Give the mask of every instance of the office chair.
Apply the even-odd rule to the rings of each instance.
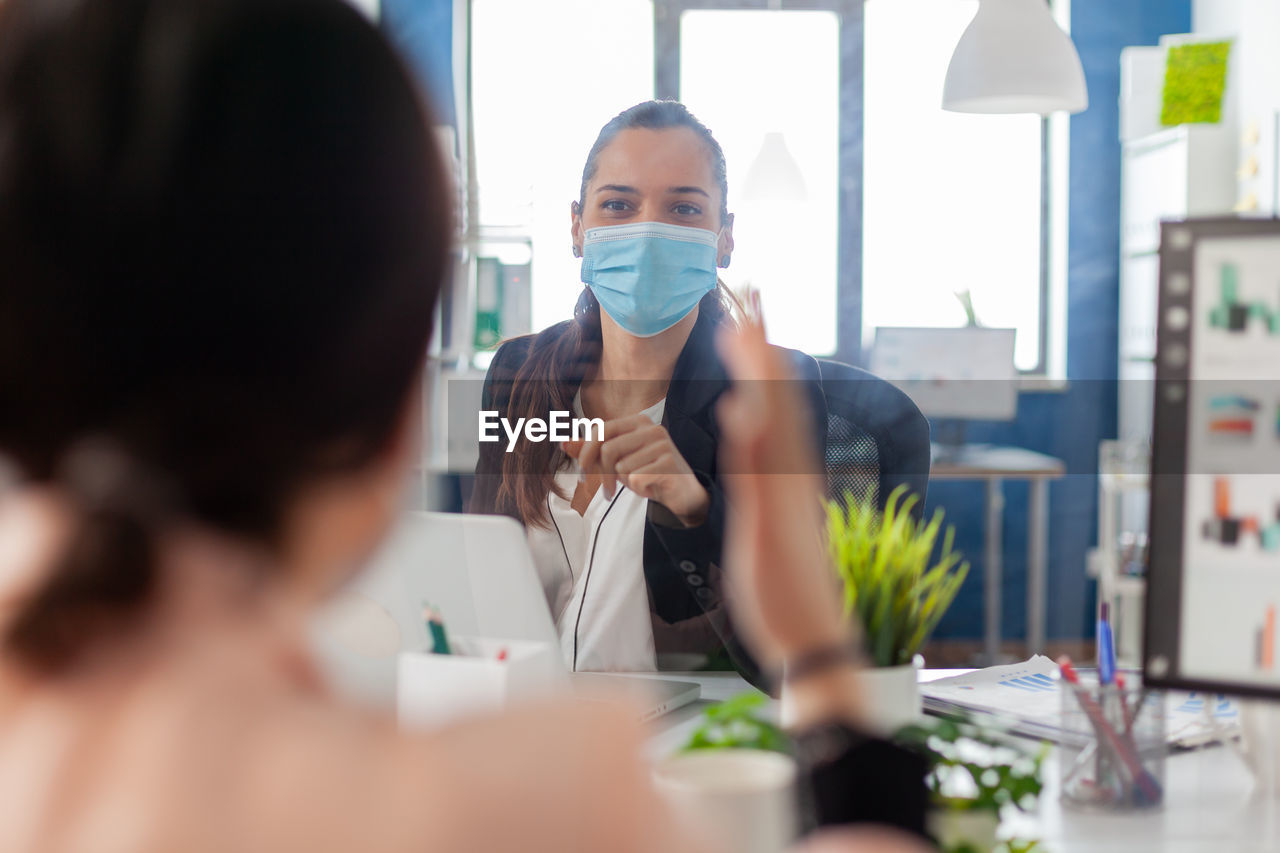
[[[890,383],[862,369],[837,362],[819,359],[821,381],[828,408],[825,462],[829,497],[842,499],[847,491],[860,499],[870,488],[881,509],[896,486],[904,484],[918,499],[911,512],[918,519],[922,518],[928,483],[931,456],[929,423],[908,395]]]

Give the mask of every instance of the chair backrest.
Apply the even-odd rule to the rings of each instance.
[[[921,518],[927,491],[931,456],[929,423],[908,395],[890,383],[862,369],[833,361],[819,360],[823,390],[828,404],[825,461],[829,497],[842,498],[847,491],[860,498],[870,489],[881,508],[895,488],[903,484],[919,498],[912,512]]]

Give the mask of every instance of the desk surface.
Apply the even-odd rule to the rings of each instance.
[[[1254,796],[1252,777],[1232,749],[1212,747],[1170,756],[1166,765],[1166,801],[1163,808],[1152,812],[1120,816],[1082,812],[1063,808],[1058,801],[1058,771],[1056,750],[1052,751],[1044,766],[1045,788],[1038,814],[1017,817],[1006,824],[1019,838],[1040,839],[1045,853],[1141,853],[1145,851],[1171,851],[1178,853],[1272,853],[1280,850],[1280,799]],[[649,749],[652,757],[664,756],[682,745],[696,724],[702,709],[748,688],[745,682],[734,673],[657,673],[656,677],[697,681],[702,687],[702,700],[653,721]],[[935,670],[922,672],[922,681],[952,673]]]
[[[964,445],[954,454],[939,455],[936,451],[931,465],[930,477],[938,479],[971,479],[995,477],[1027,478],[1058,478],[1065,474],[1065,464],[1057,458],[1023,448],[987,445]]]

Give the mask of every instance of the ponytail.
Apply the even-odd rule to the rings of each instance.
[[[517,371],[512,383],[508,413],[516,417],[545,417],[549,411],[568,411],[584,378],[599,361],[602,339],[599,303],[588,287],[583,287],[575,306],[573,319],[557,336],[560,326],[552,327],[536,336],[527,358]],[[549,524],[546,497],[551,491],[568,500],[554,481],[555,475],[566,463],[567,457],[557,444],[550,442],[529,442],[521,438],[518,452],[503,454],[502,477],[497,493],[496,511],[519,517],[526,525],[545,527]]]
[[[172,497],[160,478],[145,471],[120,450],[101,443],[77,447],[69,455],[59,482],[73,500],[75,516],[72,533],[46,579],[17,611],[3,636],[4,650],[44,671],[55,670],[67,665],[92,637],[128,620],[144,605],[155,585],[157,533],[171,515]]]

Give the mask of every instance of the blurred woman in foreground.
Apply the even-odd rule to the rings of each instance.
[[[447,195],[427,123],[406,74],[378,33],[338,0],[9,0],[0,11],[0,453],[10,470],[0,497],[0,840],[4,851],[681,850],[687,844],[660,812],[638,752],[642,736],[627,712],[572,704],[538,707],[424,736],[397,733],[391,720],[348,709],[326,693],[303,652],[306,615],[372,551],[395,514],[414,450],[416,390],[448,247]],[[727,458],[739,499],[729,526],[737,606],[758,657],[809,670],[792,684],[804,726],[857,724],[856,689],[847,636],[825,578],[810,476],[756,477],[755,470],[809,470],[787,382],[752,383],[728,397]],[[814,774],[822,816],[830,823],[872,816],[919,832],[923,792],[910,759],[854,733]],[[784,375],[755,327],[723,344],[735,377],[774,378]],[[794,560],[784,585],[768,567]]]

